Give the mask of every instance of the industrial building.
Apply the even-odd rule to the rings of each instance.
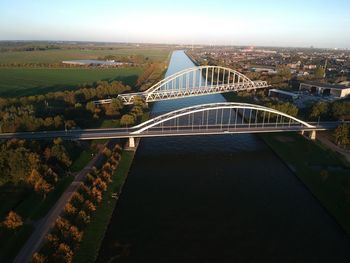
[[[307,82],[302,82],[301,84],[300,82],[299,90],[306,90],[313,94],[324,95],[330,95],[339,98],[343,98],[349,95],[350,95],[350,87],[348,86],[331,84],[327,83]]]
[[[299,95],[294,93],[282,90],[274,89],[270,89],[268,95],[270,97],[275,97],[281,99],[288,100],[292,101],[299,98]]]

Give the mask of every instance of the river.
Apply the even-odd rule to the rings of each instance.
[[[350,262],[350,239],[306,188],[268,147],[256,135],[243,134],[215,136],[156,138],[142,139],[138,149],[128,177],[109,226],[99,255],[98,262],[243,262]],[[225,101],[221,94],[159,102],[155,103],[152,108],[152,115],[191,105],[212,102]],[[174,51],[166,75],[170,75],[182,69],[195,66],[183,51]]]

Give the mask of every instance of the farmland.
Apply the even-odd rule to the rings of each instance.
[[[136,47],[128,48],[124,48],[100,49],[61,49],[38,51],[22,51],[0,52],[0,64],[19,63],[58,63],[64,60],[83,59],[95,59],[109,55],[118,56],[122,56],[141,55],[148,58],[152,61],[164,61],[168,57],[169,53],[169,49],[161,49],[142,47]]]
[[[134,86],[139,76],[141,75],[148,63],[159,62],[163,62],[169,57],[170,51],[170,47],[159,47],[148,45],[137,45],[115,44],[111,45],[93,44],[82,43],[81,45],[77,45],[65,44],[57,45],[55,49],[37,50],[18,50],[14,48],[9,50],[0,52],[0,97],[14,97],[34,95],[64,90],[71,90],[82,84],[91,84],[101,80],[114,81],[120,81],[125,85]],[[133,66],[118,68],[80,67],[63,67],[60,63],[64,60],[93,59],[99,59],[104,58],[110,56],[122,61],[133,61],[132,57],[140,56],[142,63],[137,63]],[[46,47],[41,43],[31,43],[27,44],[21,44],[21,48],[40,47]]]
[[[110,68],[106,69],[90,68],[51,69],[47,68],[0,68],[0,97],[8,97],[25,96],[57,91],[62,90],[74,89],[77,85],[86,83],[91,84],[100,80],[114,80],[121,81],[127,85],[133,86],[143,70],[142,68]]]

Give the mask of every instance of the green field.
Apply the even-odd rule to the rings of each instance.
[[[33,68],[0,68],[0,96],[5,97],[25,96],[70,89],[76,88],[76,85],[86,83],[91,84],[100,80],[117,80],[122,82],[127,85],[133,86],[142,71],[142,68],[119,68],[97,69],[70,68],[64,69]]]
[[[166,60],[169,54],[169,49],[160,48],[135,47],[129,48],[123,48],[113,49],[95,50],[67,49],[69,50],[62,49],[56,50],[34,51],[24,51],[4,52],[0,52],[0,64],[21,63],[59,63],[64,60],[87,59],[95,59],[109,55],[119,56],[140,55],[148,58],[153,61],[162,61]]]

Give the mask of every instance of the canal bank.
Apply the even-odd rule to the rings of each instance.
[[[349,239],[295,176],[265,144],[255,136],[249,134],[239,135],[207,136],[199,137],[147,138],[141,141],[121,196],[113,215],[99,254],[98,262],[142,262],[233,262],[346,262],[350,261],[349,246]],[[168,111],[185,106],[209,102],[224,101],[222,95],[215,95],[154,103],[153,113]],[[169,67],[169,74],[194,65],[183,52],[174,52]]]
[[[350,189],[350,164],[345,157],[324,145],[318,140],[314,141],[295,133],[276,134],[272,133],[268,134],[261,134],[257,135],[280,159],[306,187],[314,197],[318,200],[325,210],[340,226],[350,237],[350,201],[349,197]],[[227,101],[239,101],[242,99],[251,104],[251,101],[236,95],[226,93],[224,96]]]

